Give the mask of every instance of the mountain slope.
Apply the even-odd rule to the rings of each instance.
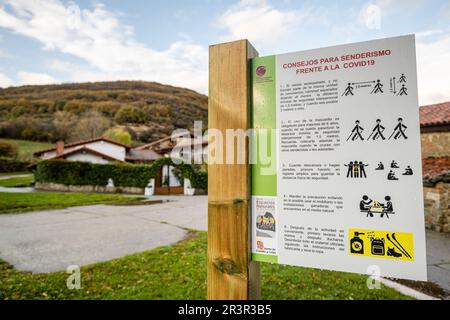
[[[70,130],[84,117],[92,116],[89,112],[95,111],[107,119],[110,127],[119,126],[129,131],[135,140],[147,142],[169,135],[175,128],[192,128],[194,120],[201,120],[206,127],[207,117],[207,97],[192,90],[151,82],[131,81],[119,81],[115,82],[105,82],[16,87],[0,89],[0,137],[54,142],[59,139],[70,140]]]

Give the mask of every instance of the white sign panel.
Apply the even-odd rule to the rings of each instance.
[[[426,258],[419,115],[415,47],[414,35],[398,37],[252,59],[253,123],[255,130],[254,150],[258,162],[252,169],[253,256],[253,260],[366,274],[378,266],[380,275],[426,281]],[[273,160],[267,163],[267,155]]]

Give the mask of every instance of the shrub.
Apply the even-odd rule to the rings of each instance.
[[[170,165],[176,168],[176,173],[181,182],[185,177],[191,181],[192,187],[196,188],[207,189],[207,173],[199,170],[194,169],[191,165],[185,164],[174,164],[171,158],[162,158],[149,165],[137,165],[120,163],[104,164],[94,164],[86,162],[74,162],[63,160],[49,160],[38,163],[35,173],[35,181],[61,184],[68,185],[89,185],[106,186],[110,178],[113,179],[114,185],[118,187],[137,187],[144,188],[148,183],[151,178],[155,178],[161,166]]]
[[[29,162],[22,162],[14,160],[0,158],[0,173],[16,172],[27,171],[30,164]]]
[[[110,164],[94,164],[86,162],[74,162],[62,160],[41,161],[37,166],[35,173],[35,180],[38,182],[48,182],[69,185],[91,185],[106,186],[110,178],[112,178],[115,186],[122,187],[145,187],[152,176],[150,166],[116,163]]]
[[[0,142],[0,157],[15,157],[17,153],[17,151],[16,147],[9,143],[4,142]]]
[[[121,128],[111,128],[104,132],[102,136],[111,140],[118,142],[122,144],[129,145],[131,144],[132,140],[130,133]]]
[[[115,120],[120,124],[129,123],[140,123],[140,124],[144,123],[148,120],[148,116],[146,112],[139,108],[130,105],[126,105],[121,107],[118,111],[115,116]]]

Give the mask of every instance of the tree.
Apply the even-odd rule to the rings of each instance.
[[[129,105],[126,105],[121,107],[118,111],[115,116],[115,120],[120,124],[129,123],[144,123],[148,120],[148,116],[146,112],[140,108]]]
[[[121,144],[130,145],[132,140],[130,133],[121,128],[111,128],[104,132],[103,137],[107,138],[114,141],[121,143]]]
[[[73,129],[77,124],[78,120],[78,116],[75,115],[69,112],[63,111],[58,111],[53,114],[55,115],[54,116],[53,123],[55,127],[57,132],[57,136],[58,140],[63,140],[65,141],[69,139],[72,134]]]
[[[70,136],[70,140],[74,141],[81,140],[91,139],[99,137],[110,127],[111,123],[109,119],[105,117],[98,111],[91,110],[86,112],[82,114],[73,130],[72,134]]]

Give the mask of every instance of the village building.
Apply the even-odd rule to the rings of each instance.
[[[425,213],[425,221],[427,227],[440,232],[450,232],[450,101],[442,103],[424,106],[420,108],[421,139],[423,167],[424,193]]]
[[[54,147],[38,151],[33,154],[43,160],[62,159],[69,161],[79,161],[100,164],[105,164],[117,162],[140,164],[150,164],[161,158],[173,156],[172,151],[177,145],[183,149],[190,148],[190,143],[195,141],[192,134],[181,134],[177,136],[170,136],[139,147],[133,148],[109,139],[102,137],[66,144],[62,141],[58,141]],[[181,194],[185,193],[185,187],[179,180],[176,174],[174,166],[162,166],[159,171],[155,179],[155,194]],[[202,139],[201,147],[207,146],[207,141]],[[195,143],[192,143],[192,150],[198,150]],[[203,152],[202,148],[199,152]]]

